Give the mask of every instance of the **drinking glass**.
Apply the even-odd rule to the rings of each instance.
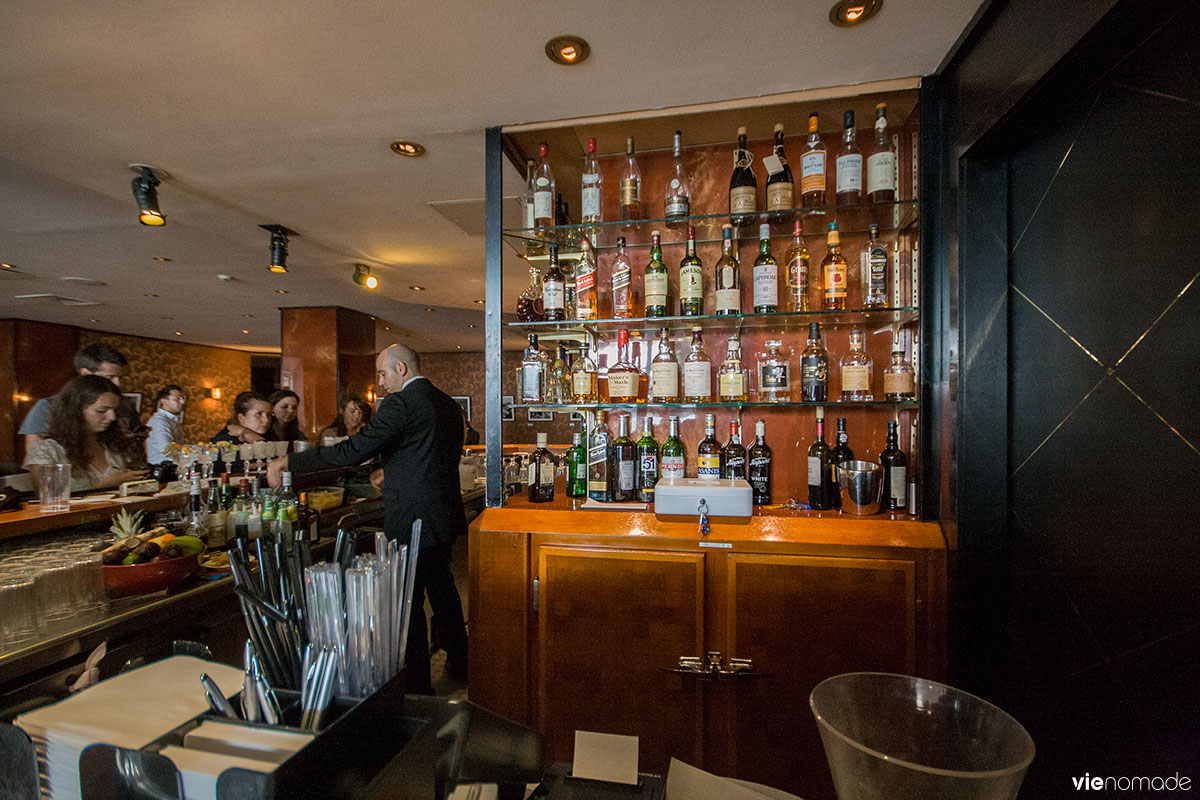
[[[243,470],[245,474],[249,474],[252,470],[251,463],[254,457],[254,447],[253,443],[242,443],[238,445],[239,458],[243,461]]]
[[[69,501],[71,470],[70,465],[62,464],[30,465],[37,486],[40,512],[45,513],[69,511]]]
[[[37,599],[33,580],[7,572],[0,574],[0,653],[15,646],[35,639],[37,631]]]

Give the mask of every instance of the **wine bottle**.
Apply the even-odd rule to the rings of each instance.
[[[801,356],[801,400],[822,402],[827,400],[828,390],[828,354],[821,341],[820,323],[812,322],[809,326],[809,333],[806,347]]]
[[[794,202],[794,186],[793,175],[784,153],[784,141],[783,124],[777,123],[774,128],[774,142],[772,156],[764,161],[768,174],[766,189],[767,210],[772,223],[785,223],[791,219]]]
[[[643,286],[645,302],[644,317],[663,317],[669,315],[669,273],[662,259],[661,237],[658,231],[653,231],[652,236],[652,244],[649,262],[645,265]]]
[[[557,244],[550,244],[549,267],[542,281],[542,288],[544,317],[546,321],[564,321],[566,317],[565,290],[566,283],[564,274],[560,268],[558,257],[558,248]]]
[[[536,435],[537,447],[531,455],[528,470],[528,498],[530,502],[548,502],[554,499],[556,465],[554,456],[547,448],[548,434],[541,432]]]
[[[539,160],[534,169],[534,189],[533,193],[534,209],[534,227],[541,228],[552,226],[554,221],[555,178],[548,160],[548,145],[545,141],[539,144]]]
[[[659,469],[658,464],[659,446],[652,433],[652,419],[646,414],[642,419],[642,436],[635,444],[637,461],[636,488],[638,499],[642,502],[650,503],[654,501],[655,486],[658,480]]]
[[[763,419],[757,419],[755,425],[756,442],[748,450],[748,479],[752,487],[754,505],[768,505],[772,503],[771,486],[772,453],[770,448],[765,442],[765,423]]]
[[[759,235],[759,253],[753,265],[753,308],[755,313],[775,313],[778,309],[778,265],[771,253],[770,232],[769,224],[761,223]]]
[[[690,182],[683,164],[681,135],[681,131],[674,131],[673,159],[664,193],[664,214],[668,228],[678,228],[690,214]]]
[[[618,419],[618,435],[609,446],[609,465],[610,497],[612,502],[629,502],[637,499],[636,486],[636,470],[637,464],[635,443],[629,438],[629,415],[622,414]]]
[[[740,423],[736,420],[730,420],[730,436],[728,441],[722,449],[720,459],[721,479],[746,480],[746,451],[740,440]]]
[[[686,469],[686,449],[679,435],[679,416],[669,416],[669,435],[662,445],[660,451],[661,479],[684,478]]]
[[[621,219],[627,221],[638,220],[642,218],[641,202],[641,175],[634,151],[634,140],[631,136],[626,143],[626,155],[620,178],[620,191],[619,198]]]
[[[819,407],[816,410],[816,438],[807,451],[808,495],[808,505],[815,510],[830,509],[828,488],[830,455],[831,449],[824,439],[824,418],[823,409]]]
[[[582,434],[574,431],[572,445],[566,454],[566,493],[568,497],[587,497],[587,454],[582,442]]]
[[[595,412],[595,423],[588,441],[588,494],[591,499],[602,502],[610,501],[609,460],[609,447],[611,436],[607,426],[607,413],[603,408]]]
[[[830,453],[830,480],[834,487],[839,487],[838,468],[846,463],[854,460],[854,455],[848,444],[848,435],[846,431],[846,419],[839,416],[837,423],[836,442]],[[830,501],[830,508],[841,508],[841,498],[840,489],[832,494]]]
[[[827,160],[827,151],[819,133],[819,118],[817,113],[811,113],[808,120],[808,137],[804,152],[801,158],[801,193],[802,205],[806,208],[820,207],[826,204],[827,186],[826,182]]]
[[[697,453],[697,470],[698,478],[704,480],[716,480],[720,478],[721,470],[721,447],[715,436],[715,415],[706,413],[705,422],[705,438],[699,443]]]
[[[740,315],[741,308],[740,266],[733,246],[731,225],[725,224],[722,231],[722,241],[723,253],[715,268],[716,274],[716,315]]]
[[[790,312],[808,312],[810,308],[808,293],[809,285],[810,255],[803,238],[802,223],[799,219],[795,221],[792,244],[785,256],[787,275],[787,291],[786,310]]]
[[[886,103],[876,104],[876,117],[874,126],[875,140],[867,159],[867,198],[874,203],[889,203],[895,200],[896,166],[896,155],[887,137]]]
[[[751,167],[752,155],[747,148],[747,129],[741,126],[738,130],[738,142],[734,154],[734,167],[730,180],[730,218],[733,225],[740,226],[752,224],[757,216],[757,179]]]
[[[887,426],[886,443],[885,449],[880,453],[879,462],[883,472],[883,481],[881,507],[886,510],[903,510],[907,508],[907,458],[898,446],[898,425],[896,421],[889,421]]]
[[[634,297],[631,277],[632,273],[631,266],[626,250],[626,237],[619,237],[617,241],[617,252],[613,259],[611,280],[612,286],[613,318],[618,319],[630,318],[634,316]]]
[[[828,224],[827,243],[827,254],[822,262],[823,306],[824,310],[845,310],[846,306],[848,270],[846,262],[840,251],[840,237],[837,221],[835,221]]]
[[[596,153],[596,138],[588,138],[581,179],[581,220],[582,224],[598,223],[602,221],[601,203],[602,189],[602,175]]]
[[[844,113],[843,132],[843,143],[836,160],[836,186],[837,202],[842,205],[861,202],[862,192],[863,155],[856,141],[855,119],[853,110],[848,110]]]
[[[695,228],[689,225],[688,232],[686,255],[681,262],[679,273],[680,295],[680,316],[699,316],[703,314],[703,301],[704,293],[702,263],[696,255],[695,238]]]

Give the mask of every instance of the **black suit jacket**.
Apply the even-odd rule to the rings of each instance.
[[[379,455],[384,473],[385,532],[402,543],[409,540],[413,520],[422,519],[422,547],[448,543],[467,530],[459,482],[458,468],[463,444],[463,420],[460,405],[425,378],[415,378],[402,391],[386,395],[366,427],[346,441],[289,455],[289,468],[296,475],[328,468],[357,465]]]

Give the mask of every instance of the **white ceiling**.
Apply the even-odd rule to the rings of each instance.
[[[888,0],[877,18],[856,29],[836,29],[826,20],[831,0],[765,0],[759,3],[538,0],[508,4],[472,0],[427,4],[390,0],[261,2],[205,0],[177,3],[4,0],[0,17],[0,258],[25,274],[0,271],[0,316],[55,321],[123,333],[266,351],[279,349],[279,306],[343,305],[380,317],[380,341],[403,340],[425,350],[483,349],[483,237],[466,233],[427,204],[482,198],[484,127],[713,101],[932,73],[976,12],[981,0]],[[158,190],[165,228],[138,225],[130,186],[132,161],[154,164],[170,173]],[[568,32],[584,36],[593,48],[588,62],[569,69],[549,62],[542,49],[549,37]],[[288,276],[269,274],[267,222],[292,228]],[[354,261],[372,265],[381,289],[370,293],[350,281]],[[422,142],[429,152],[420,159],[400,158],[387,147],[397,137]],[[100,304],[71,307],[52,300],[15,300],[21,294],[59,295]],[[507,194],[518,192],[519,177],[507,168]],[[62,281],[68,277],[88,277],[104,286]]]

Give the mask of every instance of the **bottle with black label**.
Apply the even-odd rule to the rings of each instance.
[[[636,488],[639,501],[649,503],[654,501],[654,493],[659,474],[659,446],[652,433],[652,420],[648,414],[642,417],[642,436],[636,443],[637,472],[636,477]]]
[[[706,413],[705,422],[705,438],[699,443],[697,453],[697,477],[702,480],[716,480],[720,478],[721,470],[721,447],[715,436],[715,415]]]
[[[886,510],[904,510],[908,507],[907,496],[908,489],[907,460],[905,455],[898,447],[898,425],[896,421],[888,421],[885,449],[880,453],[879,462],[883,472],[883,481],[881,507]]]
[[[837,423],[836,443],[831,451],[830,460],[830,482],[835,490],[830,497],[830,508],[841,508],[840,486],[838,478],[838,467],[854,459],[854,455],[848,444],[848,437],[845,418],[839,417]]]
[[[747,129],[741,126],[738,130],[738,142],[734,154],[734,167],[730,180],[730,221],[735,226],[751,225],[757,217],[757,180],[751,165],[753,157],[747,148]]]
[[[790,221],[794,204],[794,186],[793,175],[784,153],[784,136],[782,123],[777,123],[774,128],[774,142],[772,156],[764,161],[768,172],[766,187],[766,202],[770,221],[774,223],[785,223]]]
[[[637,500],[636,475],[637,469],[636,446],[629,436],[629,416],[623,414],[619,417],[617,438],[613,440],[609,448],[609,465],[610,499],[614,502],[629,502]]]
[[[601,408],[595,412],[595,423],[588,442],[587,462],[588,476],[588,495],[591,499],[602,502],[609,502],[609,447],[611,435],[607,427],[607,412]]]
[[[559,265],[557,244],[551,244],[549,267],[542,282],[544,320],[549,321],[563,321],[567,319],[565,297],[565,289],[566,283],[565,276]]]
[[[816,439],[807,451],[808,505],[814,510],[825,510],[830,508],[828,486],[829,482],[831,449],[824,439],[824,411],[819,406],[816,410]]]
[[[756,442],[748,449],[748,479],[751,484],[753,492],[753,504],[758,505],[768,505],[772,502],[770,485],[771,481],[772,455],[771,449],[765,442],[765,423],[763,419],[757,419],[755,425]]]
[[[887,243],[880,239],[878,224],[870,224],[869,229],[869,238],[865,249],[866,257],[865,271],[863,276],[864,308],[888,308],[888,266],[889,256]]]
[[[673,478],[684,478],[686,469],[686,449],[679,435],[679,416],[669,416],[669,436],[663,443],[660,452],[660,475],[662,479]]]
[[[528,498],[530,502],[548,502],[554,499],[556,465],[555,457],[547,448],[548,434],[539,432],[537,436],[537,447],[531,455],[529,460],[527,481],[528,485]]]
[[[828,372],[829,356],[821,341],[820,322],[811,322],[809,328],[809,334],[806,347],[801,356],[801,399],[805,401],[826,401],[828,396]]]
[[[740,429],[740,423],[736,420],[730,420],[730,438],[722,450],[720,460],[721,478],[746,480],[746,448],[741,444]]]
[[[757,366],[758,388],[758,402],[789,402],[791,398],[790,362],[786,354],[782,351],[783,343],[781,339],[772,339],[765,342],[766,352],[760,354]]]

